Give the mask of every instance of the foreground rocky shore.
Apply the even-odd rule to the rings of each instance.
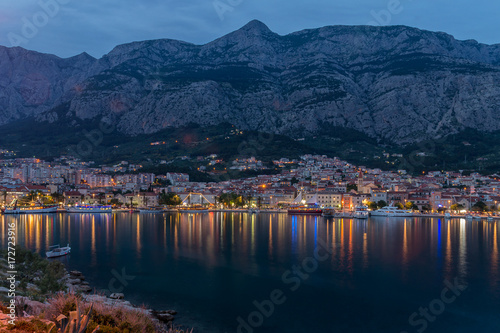
[[[122,293],[113,293],[108,296],[94,293],[94,290],[86,280],[83,274],[79,271],[74,270],[69,272],[65,277],[65,284],[69,292],[80,293],[83,299],[84,300],[90,303],[94,303],[98,302],[104,304],[114,307],[120,307],[143,312],[144,314],[148,315],[162,323],[171,327],[178,311],[172,310],[156,310],[135,306],[125,299],[125,295]]]
[[[110,332],[123,333],[138,332],[152,333],[156,332],[175,333],[193,332],[173,325],[177,314],[176,310],[164,310],[150,309],[144,306],[137,306],[126,300],[124,294],[120,293],[98,292],[94,289],[79,270],[67,271],[62,263],[55,261],[49,261],[25,249],[19,249],[15,252],[20,254],[18,260],[18,279],[16,283],[15,312],[16,322],[13,326],[11,309],[6,308],[10,300],[7,296],[9,290],[4,283],[0,288],[0,332],[6,331],[17,332],[57,332],[56,324],[62,315],[69,318],[77,308],[82,315],[90,312],[87,329],[81,332]],[[0,267],[3,272],[5,267],[5,260],[0,258]]]

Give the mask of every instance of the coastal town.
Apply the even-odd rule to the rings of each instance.
[[[188,174],[182,173],[157,174],[141,172],[142,166],[123,161],[113,166],[95,166],[93,162],[85,162],[70,156],[63,156],[50,162],[34,158],[7,158],[0,160],[0,202],[3,207],[9,206],[14,200],[32,204],[37,201],[46,204],[56,204],[61,206],[84,205],[109,205],[115,208],[128,208],[202,205],[229,208],[250,208],[277,209],[296,204],[312,203],[322,207],[329,207],[339,211],[351,211],[360,206],[366,206],[372,210],[386,206],[393,206],[424,213],[463,212],[471,211],[482,212],[496,212],[500,207],[500,176],[494,175],[487,176],[476,173],[436,171],[413,176],[405,170],[385,171],[354,165],[334,157],[305,155],[295,160],[284,158],[273,161],[274,165],[282,170],[280,174],[258,176],[244,179],[222,180],[218,182],[192,182]],[[261,168],[262,164],[253,157],[232,164],[251,169]],[[217,156],[210,156],[207,167],[217,161]]]

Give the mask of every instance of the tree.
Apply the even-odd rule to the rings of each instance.
[[[2,193],[3,199],[3,204],[6,205],[7,192],[5,189]]]
[[[410,210],[414,209],[418,209],[414,203],[410,201],[407,201],[405,205],[406,209]]]
[[[381,200],[377,202],[377,206],[380,208],[386,207],[387,205],[386,201],[382,200]]]
[[[51,195],[53,202],[57,203],[61,203],[64,202],[64,195],[61,194],[57,192],[52,193]]]
[[[220,195],[220,202],[223,203],[224,206],[241,206],[242,204],[242,196],[241,196],[236,193],[232,192],[230,193],[224,193]]]
[[[291,180],[291,184],[293,185],[299,183],[299,180],[295,177],[294,176]]]
[[[249,194],[246,198],[246,200],[248,207],[250,207],[253,199],[254,198],[250,195]]]
[[[121,206],[122,204],[118,199],[114,198],[110,200],[109,203],[114,206]]]
[[[182,201],[180,197],[176,194],[172,192],[166,193],[164,191],[160,194],[159,203],[162,205],[175,206],[180,205]]]
[[[460,211],[464,209],[464,206],[460,204],[454,204],[450,206],[450,210],[455,211]]]
[[[483,212],[488,210],[488,209],[487,205],[483,202],[482,201],[478,201],[473,205],[472,210],[475,211]]]
[[[433,209],[428,205],[424,205],[422,208],[423,211],[430,211]]]
[[[373,202],[368,202],[368,204],[367,205],[370,210],[377,210],[378,208],[378,207],[377,203]]]
[[[404,209],[405,208],[403,204],[399,202],[397,203],[396,203],[395,207],[397,207],[399,209]]]

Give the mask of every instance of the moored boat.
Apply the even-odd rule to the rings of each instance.
[[[248,213],[252,214],[256,214],[260,212],[261,211],[257,208],[250,208],[249,210],[248,208]]]
[[[377,210],[371,212],[370,215],[372,216],[393,217],[413,217],[414,213],[410,210],[408,210],[400,209],[391,205],[392,206],[387,206]]]
[[[360,206],[356,206],[355,209],[353,216],[354,218],[359,219],[366,219],[369,217],[369,213],[368,208],[367,206],[362,205]]]
[[[50,246],[49,249],[51,251],[47,251],[46,254],[47,258],[52,258],[64,256],[70,253],[71,249],[71,248],[68,243],[67,246],[61,248],[60,245],[58,245]]]
[[[297,206],[289,208],[288,210],[288,214],[291,215],[322,215],[322,209],[316,205],[300,205],[302,206]]]
[[[164,211],[164,209],[160,207],[156,207],[158,208],[139,208],[139,213],[148,213],[152,214],[163,213]]]
[[[58,206],[59,205],[44,205],[40,203],[35,204],[37,205],[29,206],[18,206],[18,204],[17,199],[13,201],[13,205],[6,207],[5,206],[4,214],[34,214],[49,213],[53,213],[57,212]]]
[[[324,208],[322,211],[322,216],[325,217],[334,217],[335,215],[335,209],[333,208]]]
[[[186,207],[182,207],[178,209],[179,212],[184,213],[208,213],[209,211],[209,209],[207,207],[195,205],[195,206]]]
[[[112,211],[112,206],[92,205],[76,205],[78,206],[69,207],[67,210],[68,213],[111,213]]]

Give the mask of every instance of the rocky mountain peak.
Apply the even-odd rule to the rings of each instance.
[[[170,127],[180,127],[193,122],[202,126],[230,123],[242,129],[258,130],[294,136],[301,136],[344,127],[355,129],[376,138],[381,138],[400,143],[408,143],[451,134],[468,127],[486,131],[500,130],[500,45],[489,45],[457,40],[450,35],[401,26],[381,27],[353,26],[333,26],[305,30],[282,36],[272,32],[263,22],[254,20],[237,30],[210,43],[199,45],[165,39],[129,43],[115,47],[110,53],[98,60],[84,54],[65,59],[20,49],[0,48],[0,124],[31,116],[41,121],[61,120],[69,124],[75,120],[106,119],[113,122],[118,130],[126,134],[152,133]]]
[[[263,35],[272,34],[276,34],[270,30],[267,26],[267,25],[262,22],[258,20],[252,20],[241,28],[239,30],[243,32],[245,32],[249,34],[258,34]]]

